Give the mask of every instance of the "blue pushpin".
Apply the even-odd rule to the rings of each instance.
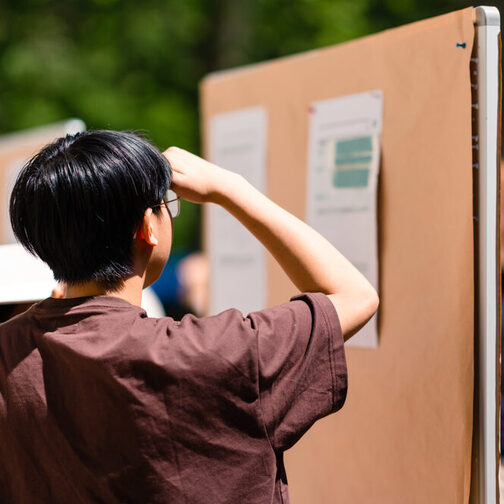
[[[460,47],[464,49],[466,48],[466,44],[465,42],[463,43],[457,43],[456,46],[457,48]]]

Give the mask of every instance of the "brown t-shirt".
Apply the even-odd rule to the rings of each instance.
[[[282,453],[294,444],[316,420],[342,407],[346,397],[347,375],[342,334],[335,308],[324,294],[304,294],[288,303],[244,316],[235,309],[205,319],[186,315],[179,323],[168,317],[159,319],[148,318],[143,310],[118,298],[103,296],[75,299],[46,299],[0,327],[0,502],[9,504],[130,503],[202,503],[257,504],[289,502]]]

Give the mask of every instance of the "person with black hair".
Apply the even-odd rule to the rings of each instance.
[[[283,455],[316,420],[340,409],[346,398],[348,380],[343,342],[362,327],[378,308],[378,295],[364,277],[322,236],[252,187],[243,177],[214,165],[186,151],[172,147],[162,154],[139,136],[129,132],[93,131],[59,139],[31,159],[19,174],[10,199],[11,226],[22,245],[50,265],[56,279],[66,284],[65,299],[48,298],[0,326],[0,481],[0,501],[11,503],[241,503],[277,503],[289,501]],[[220,204],[246,226],[268,249],[300,291],[291,301],[244,316],[234,308],[210,317],[149,318],[140,307],[142,289],[156,281],[170,255],[173,220],[179,212],[179,197],[198,203]]]

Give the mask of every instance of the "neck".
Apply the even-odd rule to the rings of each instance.
[[[120,288],[116,290],[110,290],[102,287],[95,282],[89,282],[82,284],[67,285],[65,298],[72,298],[92,296],[103,295],[117,297],[123,299],[133,305],[141,306],[142,293],[144,282],[144,278],[136,275],[125,280]]]

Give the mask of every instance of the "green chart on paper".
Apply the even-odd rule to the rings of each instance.
[[[368,186],[370,171],[370,166],[372,161],[373,145],[372,136],[364,136],[355,138],[337,140],[334,144],[334,161],[332,182],[334,187],[341,188],[356,188]]]

